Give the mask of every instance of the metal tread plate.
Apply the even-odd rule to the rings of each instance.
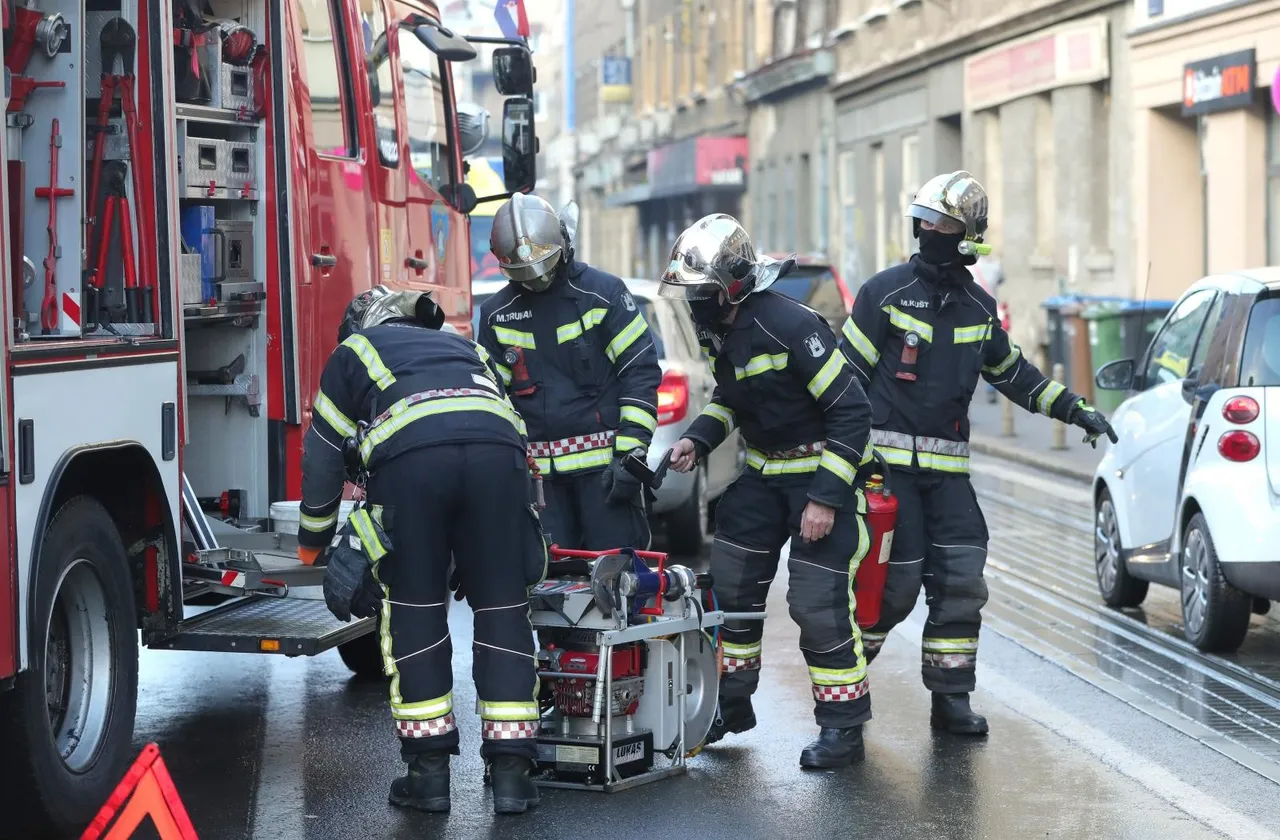
[[[344,624],[333,617],[322,600],[254,596],[219,607],[183,622],[176,635],[151,645],[159,649],[257,653],[269,652],[291,656],[312,656],[374,630],[375,618],[358,619]],[[263,651],[259,644],[264,639],[279,641],[278,650]]]

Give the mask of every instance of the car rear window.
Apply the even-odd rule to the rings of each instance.
[[[1242,360],[1240,384],[1244,386],[1271,386],[1280,385],[1280,296],[1257,298],[1251,310],[1246,332]]]
[[[830,321],[838,323],[843,321],[848,314],[833,273],[829,268],[818,266],[798,266],[789,273],[775,282],[772,288],[807,305],[821,314]]]

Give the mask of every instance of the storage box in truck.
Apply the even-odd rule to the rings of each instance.
[[[466,183],[460,150],[477,144],[460,130],[450,65],[477,58],[475,46],[447,30],[430,0],[104,0],[41,0],[37,7],[4,2],[5,129],[0,264],[9,269],[0,302],[5,363],[0,398],[0,671],[0,837],[74,832],[94,816],[131,761],[139,641],[149,649],[311,655],[336,647],[355,671],[382,671],[370,620],[339,624],[312,593],[324,570],[296,562],[301,442],[341,314],[352,296],[376,283],[432,291],[455,328],[466,332],[470,318],[469,213],[482,201],[533,188],[535,153],[531,61],[525,42],[474,38],[502,45],[493,75],[503,103],[505,177],[500,195],[478,197]]]

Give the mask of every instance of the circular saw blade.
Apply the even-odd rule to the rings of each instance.
[[[719,671],[713,643],[703,632],[696,630],[685,631],[686,683],[689,690],[685,700],[685,741],[687,753],[694,754],[700,749],[714,721],[718,703],[718,689]]]

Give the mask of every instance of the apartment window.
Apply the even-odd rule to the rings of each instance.
[[[885,162],[883,145],[878,143],[872,147],[873,199],[875,214],[875,234],[874,249],[875,258],[874,271],[880,271],[887,267],[887,213],[885,191]]]
[[[900,207],[903,226],[902,231],[903,255],[908,256],[916,250],[916,244],[913,233],[913,226],[910,219],[906,217],[905,212],[920,185],[919,180],[919,149],[918,136],[913,134],[903,137],[901,144],[901,186]]]
[[[1273,265],[1280,263],[1280,115],[1273,109],[1268,109],[1268,162],[1267,173],[1268,177],[1267,190],[1268,195],[1267,228],[1267,263]]]
[[[341,25],[334,26],[331,14],[332,3],[327,0],[295,0],[296,17],[300,22],[303,52],[310,71],[306,77],[308,81],[314,146],[321,155],[353,159],[357,153],[355,115],[350,96],[350,73]]]
[[[841,211],[841,275],[851,284],[858,275],[855,203],[856,199],[855,164],[855,154],[851,151],[840,152],[838,160],[838,195]]]

